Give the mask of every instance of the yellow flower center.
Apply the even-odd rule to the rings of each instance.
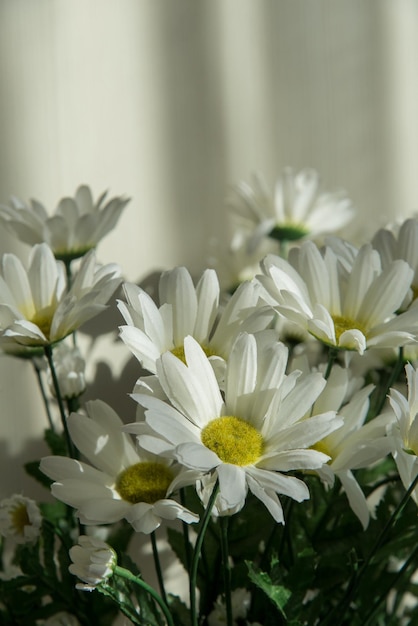
[[[202,443],[208,448],[217,454],[220,459],[225,463],[241,466],[251,465],[257,461],[262,454],[264,442],[262,436],[252,425],[240,418],[233,416],[225,416],[214,419],[202,430],[201,437]]]
[[[54,312],[51,307],[47,307],[39,311],[37,311],[30,321],[34,324],[38,326],[47,339],[49,339],[53,315]]]
[[[323,440],[319,441],[310,448],[312,449],[327,455],[327,456],[331,457],[331,461],[332,460],[332,456],[330,448],[327,443],[326,440]],[[330,462],[329,460],[328,463]]]
[[[337,343],[344,332],[348,330],[356,329],[360,331],[366,336],[366,330],[364,326],[359,321],[355,320],[342,316],[334,315],[332,318],[334,322],[335,334]]]
[[[118,477],[116,483],[116,489],[122,499],[133,504],[141,502],[152,504],[161,499],[165,498],[168,488],[174,477],[173,472],[164,464],[156,462],[139,462],[122,471]]]
[[[21,503],[16,506],[11,512],[10,518],[12,526],[16,533],[23,536],[24,534],[24,527],[31,524],[25,504]]]
[[[178,358],[185,364],[187,364],[186,361],[184,347],[183,345],[176,347],[171,350],[172,354]],[[217,352],[208,346],[200,344],[201,347],[204,352],[208,357],[213,356],[217,356]]]

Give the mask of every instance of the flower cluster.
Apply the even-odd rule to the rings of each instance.
[[[235,242],[253,258],[258,254],[256,271],[227,293],[213,268],[196,278],[183,266],[161,273],[156,301],[139,285],[124,282],[117,304],[120,316],[119,336],[139,373],[134,388],[128,389],[137,420],[128,424],[104,399],[82,400],[88,382],[76,336],[83,323],[102,312],[122,280],[117,266],[97,264],[94,247],[116,222],[127,200],[115,198],[103,206],[104,194],[95,205],[88,187],[79,187],[74,199],[63,199],[51,218],[37,201],[29,207],[16,200],[0,210],[0,221],[23,241],[33,245],[27,266],[15,255],[4,254],[0,279],[0,347],[6,355],[31,360],[35,367],[49,421],[44,438],[51,452],[26,468],[30,474],[50,489],[55,502],[38,504],[21,494],[0,501],[0,529],[5,545],[13,544],[11,562],[4,558],[0,589],[0,622],[18,624],[110,624],[120,611],[132,624],[229,626],[406,624],[418,619],[418,607],[406,599],[417,591],[413,575],[418,566],[415,532],[418,497],[418,368],[414,357],[418,334],[417,283],[418,218],[410,218],[396,228],[383,227],[362,247],[334,235],[318,242],[317,235],[335,231],[355,215],[345,192],[320,192],[318,175],[309,169],[296,174],[287,169],[271,194],[259,176],[252,187],[242,182],[234,189]],[[178,561],[178,577],[184,579],[184,599],[169,591],[156,537],[163,532]],[[135,533],[150,539],[159,589],[152,587],[130,547]]]

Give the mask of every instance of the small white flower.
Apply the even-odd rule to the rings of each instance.
[[[346,401],[347,392],[354,381],[349,371],[334,365],[326,387],[314,406],[316,411],[336,410],[338,414],[343,420],[343,425],[338,431],[332,432],[319,442],[315,444],[314,448],[328,454],[330,458],[327,464],[316,470],[322,480],[330,485],[334,483],[335,476],[340,480],[349,502],[351,508],[365,529],[368,525],[370,517],[370,510],[365,496],[352,471],[369,466],[382,459],[391,451],[391,440],[386,435],[387,426],[391,418],[390,413],[382,414],[365,423],[370,403],[369,398],[374,386],[369,385],[357,391]]]
[[[56,498],[77,509],[77,514],[84,525],[110,524],[125,519],[139,532],[150,533],[160,526],[162,519],[169,520],[180,519],[188,523],[198,522],[198,517],[173,500],[166,497],[167,492],[176,475],[176,471],[167,459],[161,459],[151,454],[137,451],[130,436],[122,431],[122,422],[112,408],[102,401],[98,400],[86,403],[87,417],[81,414],[72,413],[67,421],[71,439],[82,454],[92,465],[66,457],[54,456],[43,458],[40,465],[40,470],[55,481],[50,489]]]
[[[34,500],[15,493],[12,497],[4,499],[0,502],[0,534],[5,537],[9,537],[18,543],[26,543],[36,541],[39,536],[42,522],[42,517],[38,506]]]
[[[286,168],[276,183],[274,192],[270,191],[260,174],[253,177],[252,185],[241,181],[235,188],[235,197],[231,201],[233,216],[237,218],[238,228],[253,232],[248,241],[249,252],[253,252],[266,235],[282,240],[294,241],[307,237],[314,237],[323,233],[336,231],[352,219],[354,213],[352,205],[345,192],[321,192],[319,186],[319,176],[313,169],[305,169],[296,173],[290,168]]]
[[[31,200],[30,207],[17,198],[12,198],[9,206],[0,206],[0,221],[8,230],[23,242],[33,245],[40,243],[47,243],[53,251],[56,258],[67,261],[82,256],[92,248],[96,246],[99,241],[113,229],[129,199],[121,197],[114,197],[105,203],[107,192],[103,193],[94,204],[89,186],[83,185],[77,189],[74,198],[68,197],[62,199],[51,217],[42,204],[35,200]]]
[[[212,366],[219,371],[219,378],[223,377],[225,363],[232,345],[239,332],[244,331],[252,333],[266,329],[274,317],[274,312],[260,300],[261,286],[253,282],[241,284],[223,309],[220,305],[220,288],[215,270],[206,270],[195,287],[187,268],[179,267],[162,274],[159,285],[160,306],[158,307],[147,293],[134,284],[123,284],[127,302],[119,301],[118,306],[127,324],[121,327],[120,337],[144,367],[152,373],[156,373],[156,363],[161,354],[171,352],[184,361],[184,340],[186,336],[193,336],[211,360]]]
[[[357,351],[361,354],[369,347],[398,347],[414,341],[418,328],[417,308],[413,308],[400,315],[396,315],[409,289],[414,272],[405,261],[396,260],[383,270],[378,252],[368,244],[363,246],[355,256],[351,268],[328,246],[321,252],[313,242],[308,241],[290,251],[289,261],[270,255],[264,259],[261,265],[263,274],[257,277],[271,298],[271,303],[280,314],[299,325],[325,344],[338,348]]]
[[[78,540],[78,545],[73,546],[69,552],[72,563],[69,567],[69,571],[84,582],[76,585],[77,589],[92,591],[96,586],[105,581],[112,576],[114,569],[117,564],[117,557],[115,551],[105,542],[100,539],[91,536],[81,535]]]
[[[143,435],[143,424],[133,424],[126,427],[132,432],[140,432],[140,445],[156,454],[174,456],[187,470],[179,474],[171,488],[194,483],[202,477],[215,475],[219,481],[220,490],[217,506],[220,513],[239,510],[244,505],[248,489],[263,502],[277,522],[283,523],[283,512],[277,494],[284,494],[298,501],[308,498],[309,494],[306,484],[297,478],[286,473],[295,470],[318,468],[330,458],[326,455],[310,448],[318,441],[340,426],[342,421],[332,412],[312,416],[308,422],[301,419],[310,408],[326,384],[321,374],[312,374],[298,384],[298,372],[286,377],[287,350],[283,344],[257,341],[254,335],[243,333],[236,340],[227,363],[224,399],[209,360],[198,343],[190,336],[184,342],[186,364],[169,352],[163,354],[157,363],[158,377],[170,404],[150,395],[133,394],[133,398],[146,409],[146,423],[154,430],[155,436]]]
[[[389,400],[395,417],[395,420],[390,431],[393,438],[393,455],[404,487],[408,489],[418,474],[418,370],[408,363],[405,368],[408,387],[408,396],[406,399],[398,390],[391,388]],[[413,493],[414,500],[418,505],[418,486]]]
[[[76,398],[83,394],[86,389],[85,370],[85,362],[78,348],[63,341],[58,344],[54,349],[53,354],[54,365],[62,398],[67,399]],[[52,380],[50,371],[48,369],[48,382],[52,394],[55,395],[55,389]]]
[[[0,344],[10,348],[13,341],[19,350],[21,346],[30,347],[40,347],[58,342],[106,308],[106,303],[120,283],[120,269],[114,263],[98,267],[93,250],[84,257],[68,292],[64,264],[56,260],[50,248],[45,244],[38,244],[31,251],[27,270],[18,257],[13,254],[4,254],[2,260],[0,282]]]
[[[418,295],[418,218],[416,217],[404,221],[394,229],[380,229],[375,235],[372,241],[373,247],[379,251],[382,261],[383,268],[388,267],[394,260],[401,259],[407,262],[414,272],[411,289],[402,305],[403,309],[407,307],[411,301],[416,299]]]

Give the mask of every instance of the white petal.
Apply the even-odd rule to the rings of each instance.
[[[221,462],[217,454],[206,447],[203,444],[194,442],[180,444],[175,450],[175,455],[179,462],[189,468],[207,472],[218,466]]]
[[[337,475],[341,482],[345,491],[351,508],[362,524],[364,531],[367,527],[370,519],[370,514],[365,496],[351,471],[347,470],[346,472],[338,472]]]
[[[229,358],[226,376],[225,394],[227,411],[232,415],[241,416],[241,405],[247,401],[246,396],[251,394],[255,387],[257,372],[257,348],[254,336],[243,333],[238,338],[234,345]]]
[[[172,354],[167,351],[157,362],[157,372],[162,386],[167,396],[173,405],[191,421],[196,425],[203,426],[211,419],[215,417],[213,413],[213,393],[208,399],[205,392],[206,384],[199,375],[186,366],[183,362]]]
[[[219,494],[220,505],[222,509],[224,508],[228,509],[236,507],[240,507],[245,500],[247,492],[246,479],[246,474],[244,468],[229,464],[222,464],[218,466],[216,471],[218,476],[220,489]]]
[[[208,269],[203,274],[196,287],[198,306],[195,325],[193,333],[194,337],[200,342],[207,341],[214,324],[218,310],[220,290],[219,282],[215,271]]]
[[[173,308],[173,336],[175,345],[182,345],[184,337],[193,334],[197,311],[197,298],[192,279],[187,269],[183,267],[178,267],[168,272],[164,272],[161,276],[159,286],[161,302],[171,304]]]
[[[129,502],[125,502],[124,500],[108,498],[97,498],[93,498],[83,502],[79,508],[80,515],[82,515],[84,520],[92,520],[88,523],[95,523],[99,522],[104,523],[114,523],[124,518],[132,506]]]
[[[78,479],[109,486],[113,483],[113,478],[83,462],[65,457],[53,456],[43,457],[40,463],[40,470],[53,480],[60,482],[66,479]]]

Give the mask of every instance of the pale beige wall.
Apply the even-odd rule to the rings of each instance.
[[[363,230],[400,212],[407,214],[418,208],[417,144],[418,76],[418,4],[413,0],[370,2],[353,0],[107,0],[0,0],[0,202],[15,194],[25,199],[33,196],[53,207],[60,196],[71,194],[81,181],[90,184],[96,194],[105,189],[133,197],[118,227],[99,247],[99,259],[120,262],[128,279],[137,281],[156,268],[168,268],[181,262],[197,272],[204,268],[208,235],[224,237],[226,221],[223,199],[229,185],[260,169],[271,183],[284,165],[317,167],[328,187],[345,187],[361,210]],[[37,436],[44,422],[30,367],[1,358],[0,369],[2,459],[0,496],[14,489],[30,489],[19,467],[22,461],[34,458]],[[2,250],[27,251],[0,233]]]

